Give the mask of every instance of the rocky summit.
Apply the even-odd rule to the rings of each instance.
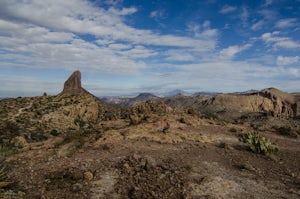
[[[71,76],[65,81],[64,86],[63,93],[65,94],[69,94],[74,95],[79,94],[85,91],[82,87],[81,84],[81,72],[77,70],[78,71],[73,72]]]

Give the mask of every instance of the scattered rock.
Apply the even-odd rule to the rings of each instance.
[[[72,190],[74,192],[78,192],[82,190],[83,186],[81,183],[75,183],[74,185],[73,183]]]
[[[85,180],[90,181],[93,179],[93,173],[89,171],[85,172],[83,175]]]
[[[99,180],[95,180],[91,182],[90,195],[89,199],[90,198],[92,199],[107,198],[106,196],[114,189],[114,186],[116,182],[117,176],[115,172],[105,172],[99,176],[100,178]],[[108,197],[111,198],[119,198],[117,197]]]
[[[81,170],[76,168],[73,169],[69,171],[71,173],[69,174],[71,179],[76,181],[81,180],[82,180],[84,176]]]
[[[250,171],[255,172],[256,170],[253,166],[247,163],[243,164],[238,166],[238,167],[243,170],[247,170]]]
[[[115,187],[122,196],[124,198],[184,198],[186,195],[184,172],[184,170],[171,163],[171,160],[160,164],[157,164],[153,158],[146,156],[131,155],[127,157],[123,160],[122,160],[118,166],[120,173],[120,177],[118,182]]]
[[[17,136],[12,140],[14,145],[14,146],[20,148],[24,148],[28,146],[28,144],[25,138],[21,136]]]

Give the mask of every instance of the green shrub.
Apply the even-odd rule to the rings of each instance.
[[[40,106],[41,105],[37,102],[33,103],[32,107],[35,109],[39,108]]]
[[[206,114],[205,112],[202,116],[202,118],[206,119],[219,120],[219,118],[216,114],[208,112]]]
[[[212,120],[218,122],[217,124],[220,125],[227,123],[227,122],[224,118],[220,117],[215,113],[209,112],[205,112],[201,114],[200,118],[205,119]]]
[[[186,122],[185,118],[183,117],[181,117],[178,121],[181,123],[185,124]]]
[[[37,118],[41,116],[42,114],[43,113],[39,110],[36,110],[35,113],[35,115]]]
[[[296,132],[299,136],[300,134],[300,127]]]
[[[4,125],[0,127],[0,133],[1,131],[0,137],[11,137],[18,136],[19,134],[20,129],[19,125],[15,122],[7,121],[6,120]]]
[[[255,130],[263,130],[263,128],[264,124],[260,122],[255,122],[257,123],[251,123],[250,126]]]
[[[61,134],[55,129],[54,129],[50,131],[50,134],[53,136],[57,136]]]
[[[0,157],[6,157],[11,155],[15,153],[16,153],[16,151],[15,147],[13,147],[10,141],[10,140],[7,142],[1,142],[0,145]]]
[[[272,127],[275,131],[282,135],[290,137],[297,137],[297,134],[294,132],[293,131],[291,127],[289,126],[280,126],[280,127],[276,125]]]
[[[79,143],[78,148],[82,148],[82,146],[83,146],[85,142],[84,137],[85,137],[84,134],[85,132],[82,130],[76,130],[74,131],[69,131],[64,139],[63,143],[61,144],[64,144],[72,142],[77,142]]]
[[[77,119],[74,119],[74,123],[75,125],[81,127],[79,128],[83,128],[85,126],[86,122],[83,120],[79,118],[75,118]]]
[[[7,180],[7,175],[8,171],[6,166],[5,166],[3,162],[4,162],[4,159],[1,159],[0,162],[0,189],[6,187],[12,183],[9,183]]]
[[[242,136],[242,141],[245,143],[249,144],[250,146],[251,151],[255,153],[266,154],[273,153],[277,151],[278,151],[278,149],[272,145],[269,139],[268,139],[256,132],[250,132],[246,133],[243,133]]]
[[[39,129],[37,129],[33,131],[32,131],[30,135],[31,141],[36,142],[43,141],[48,139],[46,135],[45,134],[43,129],[37,128]]]
[[[229,130],[229,131],[235,133],[233,132],[237,132],[237,129],[233,127],[232,126]]]

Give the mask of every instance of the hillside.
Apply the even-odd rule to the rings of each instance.
[[[130,100],[121,106],[109,104],[92,95],[81,86],[81,74],[76,70],[65,83],[61,93],[54,96],[24,97],[0,100],[0,156],[0,198],[182,198],[300,198],[300,138],[299,101],[298,94],[291,94],[272,88],[249,93],[233,94],[219,94],[215,96],[185,96],[181,94],[172,97],[160,98],[146,92]],[[255,141],[260,143],[255,146]]]

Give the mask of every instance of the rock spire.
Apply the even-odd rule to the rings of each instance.
[[[74,71],[70,77],[69,77],[66,82],[65,80],[63,92],[65,94],[69,94],[74,95],[79,94],[83,92],[84,92],[84,90],[81,86],[81,72],[77,70],[78,71]]]

